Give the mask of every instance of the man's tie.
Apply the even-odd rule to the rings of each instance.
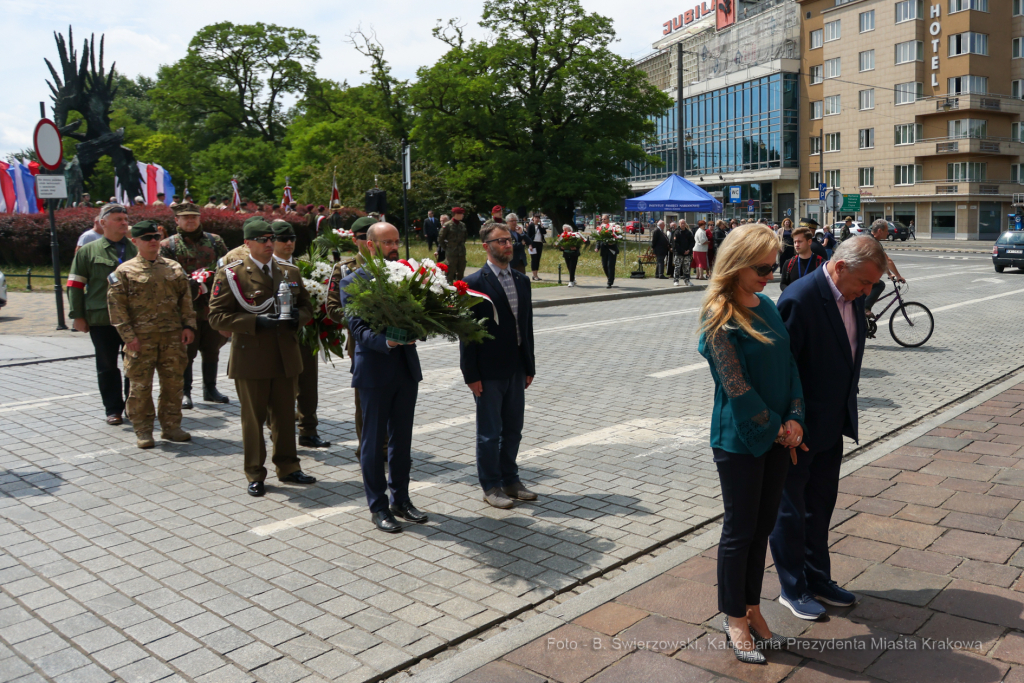
[[[268,279],[272,280],[272,278],[269,264],[267,264],[263,266],[263,270]]]

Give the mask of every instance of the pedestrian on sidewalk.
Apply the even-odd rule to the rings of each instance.
[[[800,227],[792,230],[792,238],[796,254],[783,264],[780,274],[780,286],[783,291],[790,285],[802,277],[810,274],[826,261],[823,257],[814,253],[811,248],[813,241],[811,230],[805,227]]]
[[[521,273],[525,274],[526,270],[526,241],[527,237],[519,221],[517,214],[513,213],[509,213],[504,219],[509,229],[510,235],[513,240],[513,250],[510,265],[513,269]]]
[[[768,537],[775,522],[787,472],[803,439],[804,401],[799,373],[790,350],[789,334],[772,299],[760,292],[772,278],[780,242],[775,232],[766,226],[754,224],[736,228],[723,247],[702,304],[699,352],[708,360],[715,386],[710,441],[720,480],[725,513],[718,553],[718,606],[725,616],[724,629],[740,662],[765,663],[759,647],[778,647],[782,643],[774,638],[759,608]]]
[[[530,255],[532,278],[533,282],[543,280],[539,276],[539,269],[545,240],[546,230],[541,221],[540,213],[534,213],[527,230],[528,251]]]
[[[909,224],[908,229],[909,234],[916,242],[916,234],[915,221],[912,219]]]
[[[651,248],[656,258],[656,268],[655,279],[667,279],[665,272],[665,264],[669,249],[669,240],[665,232],[665,224],[664,220],[659,220],[651,235]]]
[[[830,225],[826,225],[823,230],[821,245],[825,248],[827,259],[831,259],[837,244],[835,236]]]
[[[513,500],[535,501],[538,497],[521,483],[516,462],[524,423],[525,391],[533,381],[535,370],[531,291],[530,282],[525,275],[514,271],[510,265],[513,249],[507,225],[489,223],[481,229],[481,239],[487,258],[485,265],[466,279],[469,288],[486,294],[491,298],[473,307],[474,316],[484,319],[490,338],[480,343],[460,345],[460,365],[464,380],[474,396],[476,404],[476,463],[484,501],[493,507],[507,509],[513,507]]]
[[[693,249],[693,263],[696,273],[696,280],[706,280],[710,273],[708,257],[709,241],[706,228],[698,224],[698,228],[695,232],[694,237],[695,243]]]
[[[704,231],[707,239],[707,254],[708,276],[709,278],[713,270],[716,253],[716,249],[714,237],[715,225],[709,221]]]
[[[690,286],[690,270],[692,253],[695,245],[694,236],[685,220],[681,220],[677,229],[673,234],[674,267],[673,280],[673,285],[678,286],[681,274],[686,286]]]
[[[579,248],[562,248],[562,254],[566,264],[569,276],[569,280],[568,287],[576,287],[575,276],[576,270],[580,254]],[[568,224],[563,224],[562,228],[563,232],[575,232],[575,227]]]
[[[770,543],[782,590],[779,601],[801,619],[814,620],[826,613],[820,602],[838,606],[852,605],[857,597],[839,586],[831,577],[828,531],[837,498],[843,451],[843,436],[858,439],[857,391],[866,336],[864,298],[886,270],[885,252],[871,236],[856,236],[842,242],[826,265],[794,283],[779,299],[778,308],[789,335],[789,347],[803,381],[807,450],[789,470],[775,528],[771,534]]]

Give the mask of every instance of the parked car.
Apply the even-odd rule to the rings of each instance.
[[[544,228],[550,232],[552,228],[552,223],[551,219],[545,216],[542,216],[541,223]]]
[[[1008,266],[1024,270],[1024,231],[1006,231],[995,242],[992,252],[992,258],[995,271],[1001,273]]]
[[[898,221],[894,222],[889,220],[889,241],[894,241],[898,239],[906,242],[910,235],[909,228],[905,225]]]
[[[642,221],[637,220],[633,220],[626,223],[624,227],[626,234],[644,234],[645,230],[645,227]]]
[[[0,272],[0,308],[4,307],[7,303],[7,288],[6,279],[2,272]]]

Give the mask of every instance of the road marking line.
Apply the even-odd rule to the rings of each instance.
[[[611,319],[544,329],[534,330],[535,335],[541,334],[574,330],[600,326],[610,325],[628,322],[632,322],[691,313],[699,311],[699,308],[692,308],[676,311],[672,311],[645,315]]]
[[[0,408],[10,408],[16,406],[47,404],[56,401],[70,398],[74,398],[92,395],[98,392],[85,392],[75,394],[44,397],[0,404]]]
[[[938,308],[930,309],[933,314],[939,312],[949,310],[968,305],[982,302],[1012,295],[1024,293],[1024,289],[1020,289],[1011,291],[954,304],[943,306]]]
[[[706,361],[705,361],[669,370],[662,371],[655,373],[649,374],[648,377],[657,378],[664,378],[671,377],[687,373],[696,370],[709,367]]]

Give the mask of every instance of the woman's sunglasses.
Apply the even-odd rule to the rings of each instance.
[[[758,264],[759,265],[748,266],[760,277],[765,277],[772,273],[774,269],[773,265]]]

